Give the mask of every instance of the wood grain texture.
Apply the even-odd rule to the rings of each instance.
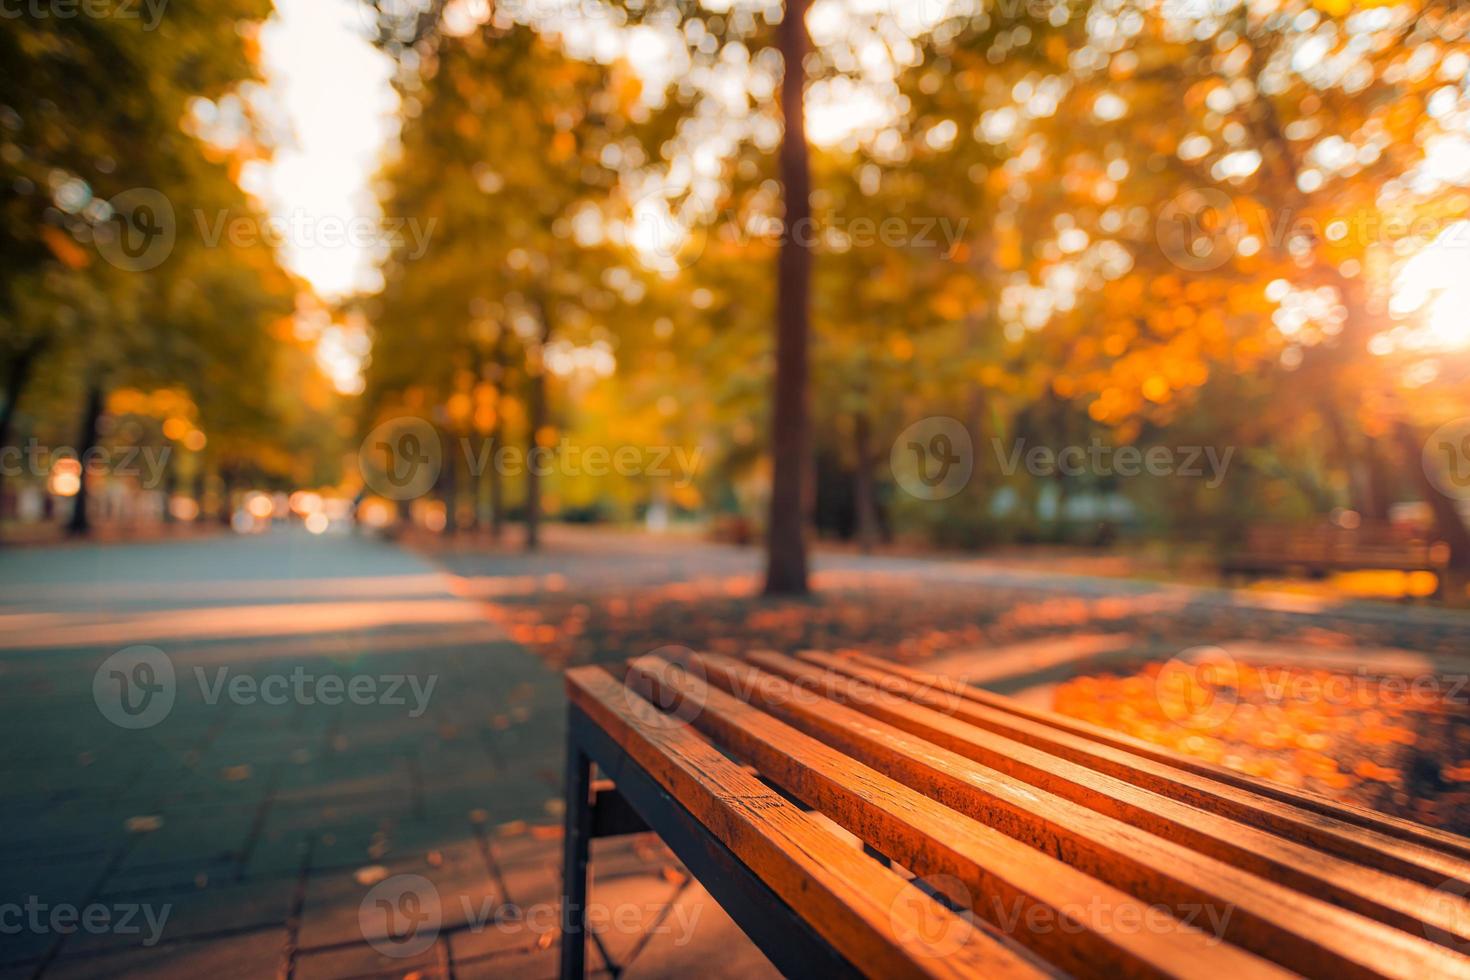
[[[992,769],[1007,778],[1036,787],[1273,882],[1315,896],[1394,927],[1424,936],[1423,923],[1434,927],[1429,934],[1437,941],[1470,945],[1470,904],[1464,897],[1362,865],[1144,789],[978,727],[964,720],[902,697],[884,697],[862,705],[864,713]],[[772,654],[756,654],[750,662],[833,697],[851,693],[850,686],[866,682],[830,672],[818,666]]]
[[[868,857],[846,844],[725,756],[687,725],[673,723],[599,667],[573,669],[565,676],[568,699],[614,739],[650,775],[777,894],[806,918],[833,947],[873,976],[945,978],[982,977],[1034,978],[1048,975],[1028,958],[979,930]]]
[[[1235,775],[1079,722],[1022,707],[990,693],[861,655],[754,653],[743,659],[685,652],[635,658],[617,671],[585,667],[567,673],[567,688],[586,739],[613,738],[631,763],[654,781],[849,962],[873,976],[1139,976],[1463,977],[1470,980],[1470,841]],[[865,852],[805,806],[860,838]],[[959,916],[930,896],[937,892],[966,913]],[[882,866],[874,854],[894,859],[899,873]]]
[[[1436,833],[1411,840],[1345,820],[1350,808],[1337,808],[1332,815],[1260,791],[1260,781],[1222,779],[1205,774],[1162,751],[1143,752],[1079,732],[1064,719],[1017,709],[1001,697],[930,676],[876,666],[869,658],[802,653],[803,660],[882,685],[924,691],[929,705],[1028,745],[1199,808],[1240,821],[1357,862],[1437,888],[1453,881],[1470,887],[1470,861],[1445,847],[1432,845],[1431,840],[1453,841],[1455,836]]]
[[[1313,825],[1323,833],[1340,833],[1350,839],[1350,856],[1367,847],[1398,858],[1408,865],[1421,867],[1425,873],[1419,879],[1436,883],[1450,877],[1470,884],[1470,839],[1411,821],[1274,783],[1170,751],[1135,737],[1061,715],[1032,709],[1004,697],[933,674],[864,655],[849,655],[852,661],[1084,738],[1250,793],[1259,802],[1274,801],[1327,819]],[[1458,859],[1444,862],[1444,856]]]
[[[1150,907],[1158,902],[1178,908],[1166,899],[1149,902],[1072,867],[1070,863],[969,817],[789,725],[666,660],[650,656],[633,661],[629,681],[641,678],[647,691],[660,702],[698,704],[698,710],[687,713],[695,727],[720,746],[751,762],[763,773],[866,842],[921,876],[944,876],[960,883],[975,913],[1075,976],[1216,976],[1222,967],[1246,977],[1280,975],[1277,967],[1219,940],[1213,935]]]
[[[800,687],[782,678],[723,668],[723,658],[700,657],[701,669],[715,681],[730,680],[747,696],[782,713],[799,713],[821,739],[944,802],[1141,899],[1175,908],[1192,907],[1230,911],[1222,923],[1226,937],[1233,943],[1307,974],[1423,976],[1426,970],[1436,975],[1470,975],[1470,960],[1428,941],[1423,935],[1399,931],[1149,833],[1137,827],[1031,787],[1021,781],[865,715],[885,697],[870,685],[856,684],[776,655],[757,655],[751,659],[776,665],[790,664],[801,674]],[[810,696],[823,693],[826,680],[861,712],[835,702],[809,704]]]

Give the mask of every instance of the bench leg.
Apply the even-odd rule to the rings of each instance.
[[[585,974],[586,936],[585,924],[588,886],[588,866],[592,816],[590,803],[591,761],[569,735],[568,740],[565,779],[565,824],[563,869],[562,926],[559,973],[561,980],[582,980]]]

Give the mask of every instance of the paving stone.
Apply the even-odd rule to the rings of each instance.
[[[455,980],[554,980],[559,974],[559,949],[554,945],[543,949],[515,952],[462,962],[455,961],[454,969]],[[601,979],[611,977],[602,958],[597,952],[595,946],[589,946],[586,959],[587,967],[585,976]]]
[[[692,976],[741,978],[745,980],[778,980],[782,976],[696,880],[678,893],[665,918],[619,975],[620,980],[662,980],[666,978]]]
[[[248,846],[247,854],[240,868],[240,874],[246,878],[264,877],[293,874],[300,871],[307,854],[313,831],[302,829],[281,831],[262,831]]]
[[[297,945],[306,949],[363,941],[360,909],[370,887],[355,880],[351,872],[330,872],[311,876],[308,880]]]
[[[6,861],[3,867],[3,880],[0,884],[0,901],[11,902],[21,900],[30,895],[36,895],[49,901],[73,901],[88,894],[103,876],[106,867],[104,862],[91,858],[52,859],[21,856]]]
[[[227,859],[210,859],[180,863],[174,861],[164,865],[135,867],[117,871],[103,882],[100,894],[108,896],[144,893],[172,892],[235,881],[237,863]]]
[[[27,928],[17,933],[6,936],[4,946],[0,948],[0,966],[37,960],[45,956],[58,941],[58,937],[48,931],[35,931]]]
[[[360,943],[335,949],[300,953],[295,960],[292,975],[293,980],[347,980],[351,978],[403,977],[409,975],[425,980],[447,976],[449,953],[445,941],[441,938],[435,945],[415,955],[402,957],[388,955],[368,943]]]
[[[559,773],[513,771],[500,774],[492,781],[488,781],[481,793],[456,791],[453,806],[462,810],[479,810],[484,812],[488,823],[495,825],[512,822],[543,823],[556,819],[553,808],[559,813],[561,794]],[[450,804],[447,800],[432,804],[440,814]]]
[[[43,980],[93,980],[100,977],[122,980],[260,980],[276,976],[284,954],[287,938],[286,929],[272,929],[207,940],[161,944],[150,948],[139,948],[116,954],[78,957],[64,954],[43,973]]]
[[[141,905],[153,911],[154,921],[161,922],[161,941],[168,942],[268,926],[285,925],[297,886],[295,879],[276,879],[238,884],[228,883],[170,893],[111,897],[99,901],[117,907],[127,904]],[[94,935],[77,933],[62,946],[64,950],[83,951],[142,945],[152,924],[141,914],[135,921],[141,928],[139,933],[110,932]]]
[[[539,863],[550,857],[559,863],[562,844],[562,829],[560,825],[540,824],[520,827],[514,832],[507,832],[503,829],[498,829],[489,836],[492,851],[498,863],[507,866],[528,861]],[[601,841],[594,841],[592,847],[600,847]]]
[[[653,929],[673,928],[674,923],[666,926],[661,922],[665,913],[669,912],[675,896],[688,880],[681,874],[672,880],[655,867],[638,874],[624,874],[614,877],[593,877],[589,891],[586,914],[588,931],[594,934],[613,966],[620,967],[631,961],[634,953]]]
[[[153,806],[171,809],[246,808],[258,805],[263,799],[269,780],[269,763],[236,756],[224,757],[205,752],[202,758],[191,758],[189,763],[150,771],[127,786],[120,798],[137,806]]]
[[[370,823],[354,823],[343,825],[334,822],[324,823],[311,848],[310,867],[313,874],[329,870],[354,869],[366,863],[382,863],[424,859],[432,851],[458,848],[474,842],[467,821],[460,823],[382,820]]]
[[[94,814],[83,820],[69,819],[65,813],[57,811],[49,815],[41,814],[25,820],[6,820],[0,823],[0,832],[6,836],[0,850],[0,862],[7,863],[17,860],[55,859],[64,861],[114,853],[128,841],[123,819],[103,814]]]
[[[161,822],[157,830],[138,834],[121,867],[128,870],[157,865],[237,859],[249,837],[254,823],[254,806],[243,810],[230,808],[191,809],[181,813],[165,810],[161,813],[144,811],[135,815],[139,817],[158,817]]]
[[[318,804],[327,799],[336,798],[344,801],[380,797],[396,798],[412,790],[412,775],[402,758],[383,759],[375,758],[353,760],[351,766],[331,767],[322,766],[291,768],[289,777],[277,787],[277,799],[283,803],[301,801]]]
[[[362,903],[376,881],[395,875],[412,874],[426,878],[436,891],[441,913],[441,928],[447,929],[491,915],[505,901],[501,890],[490,874],[477,844],[465,844],[438,854],[389,863],[373,864],[382,870],[365,885],[354,871],[335,871],[309,876],[298,945],[305,949],[362,941],[364,929],[378,928],[375,919],[362,919]]]
[[[594,840],[589,850],[594,875],[607,878],[628,874],[636,875],[645,873],[652,867],[675,867],[678,862],[673,854],[656,835],[652,833]]]
[[[423,788],[422,816],[430,821],[468,822],[475,814],[485,814],[485,822],[500,823],[506,815],[523,815],[535,807],[517,806],[508,808],[496,805],[497,791],[493,776],[487,775],[480,786],[458,786],[445,789]],[[491,821],[491,810],[499,814]]]
[[[524,862],[498,869],[500,876],[509,900],[519,907],[528,915],[538,907],[559,905],[562,889],[562,878],[560,864],[560,851],[555,858],[550,857],[544,862],[532,863]]]
[[[42,956],[63,937],[52,924],[51,913],[59,907],[82,908],[103,871],[100,866],[90,861],[62,863],[44,862],[6,865],[3,871],[4,880],[0,887],[0,903],[20,905],[20,931],[5,936],[0,946],[0,963],[28,960]]]
[[[518,914],[510,914],[449,933],[448,939],[455,963],[515,951],[527,951],[554,946],[560,935],[558,906],[546,910],[549,914],[528,917]]]

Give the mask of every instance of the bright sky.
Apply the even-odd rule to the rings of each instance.
[[[261,32],[264,68],[279,115],[282,143],[271,163],[248,174],[245,183],[286,227],[285,261],[327,301],[382,286],[377,266],[387,249],[376,226],[380,212],[368,186],[396,129],[397,98],[390,83],[392,64],[367,41],[371,20],[361,0],[276,0],[276,13]],[[691,67],[682,40],[662,28],[611,29],[600,20],[562,16],[564,0],[526,0],[520,12],[557,30],[573,55],[604,60],[626,56],[656,93],[673,78],[685,78],[730,106],[685,134],[697,152],[670,172],[670,184],[711,195],[719,174],[719,148],[744,135],[771,147],[777,138],[744,110],[746,92],[769,92],[777,84],[773,63],[749,56],[725,58],[712,70]],[[928,14],[912,23],[880,18],[875,33],[848,14],[884,8],[884,0],[815,0],[808,21],[815,40],[861,83],[814,84],[807,107],[810,136],[817,145],[838,145],[859,133],[880,131],[895,113],[889,98],[896,66],[915,55],[908,39],[930,26],[942,10],[970,0],[928,0],[918,6]],[[1398,278],[1394,313],[1426,317],[1430,345],[1460,346],[1470,341],[1469,297],[1459,265],[1470,232],[1459,226]],[[304,335],[316,339],[320,364],[344,392],[360,388],[361,330],[333,325],[321,310],[299,318]],[[451,33],[468,32],[491,15],[486,0],[452,0],[446,18]],[[647,224],[666,234],[679,229],[652,195],[642,207],[659,210],[656,222],[635,222],[633,232]],[[1444,160],[1443,147],[1429,147],[1431,161]]]
[[[391,62],[366,40],[372,20],[361,0],[276,0],[276,13],[262,30],[263,67],[287,133],[272,162],[247,176],[246,184],[287,228],[286,262],[327,300],[380,286],[377,262],[384,250],[368,225],[380,214],[367,186],[393,133],[397,98],[391,86]],[[610,31],[605,22],[557,17],[562,3],[550,2],[550,20],[576,55],[606,60],[625,55],[657,92],[688,66],[682,42],[649,28]],[[819,145],[833,145],[857,130],[883,124],[892,112],[860,93],[821,90],[814,91],[809,110],[810,136]],[[881,5],[882,0],[818,0],[809,20],[819,41],[830,46],[841,38],[842,17],[831,15],[847,1],[858,7]],[[489,16],[490,6],[480,0],[454,0],[446,15],[451,30],[470,30]],[[710,88],[731,88],[743,105],[745,91],[757,83],[746,64],[731,64],[727,73],[705,81]],[[764,80],[766,90],[775,86],[773,77]]]
[[[393,134],[397,97],[390,84],[392,63],[368,42],[368,22],[361,0],[276,0],[276,13],[262,30],[263,69],[290,132],[253,190],[266,201],[273,215],[287,223],[286,262],[329,300],[379,283],[374,257],[378,209],[368,185],[379,166],[383,147]]]
[[[1470,253],[1470,221],[1457,221],[1439,234],[1433,243],[1408,260],[1401,268],[1395,280],[1389,311],[1397,317],[1418,318],[1418,325],[1398,332],[1395,345],[1422,350],[1452,350],[1470,346],[1470,281],[1465,274]]]

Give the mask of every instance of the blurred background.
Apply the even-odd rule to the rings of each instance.
[[[1453,1],[1297,0],[13,0],[0,11],[0,857],[15,901],[169,903],[161,944],[31,926],[0,951],[5,976],[549,977],[555,970],[565,666],[619,661],[670,645],[725,653],[859,650],[969,682],[1270,780],[1466,833],[1470,801],[1470,8]],[[641,908],[624,932],[597,937],[593,967],[630,978],[769,968],[669,853],[642,839],[594,859],[593,902]],[[411,953],[383,944],[372,891],[408,874],[506,926],[448,920]],[[320,698],[321,682],[376,692],[365,702]],[[703,924],[674,941],[656,928],[689,912]]]
[[[1470,168],[1466,17],[1456,4],[1051,2],[817,0],[807,12],[802,146],[810,214],[785,221],[779,4],[445,0],[100,4],[93,16],[36,0],[5,31],[0,156],[4,244],[0,517],[7,540],[302,521],[316,534],[360,523],[490,537],[544,519],[759,540],[768,519],[775,430],[802,432],[799,512],[810,536],[863,548],[1027,549],[1151,575],[1310,575],[1348,593],[1464,601],[1470,464],[1466,261]],[[403,418],[427,423],[438,474],[408,500],[371,485],[358,456],[372,430]],[[811,408],[796,425],[775,417],[776,316],[799,310],[806,364],[788,379]],[[801,295],[780,292],[776,258],[784,249],[807,260]],[[945,486],[903,487],[953,458]]]

